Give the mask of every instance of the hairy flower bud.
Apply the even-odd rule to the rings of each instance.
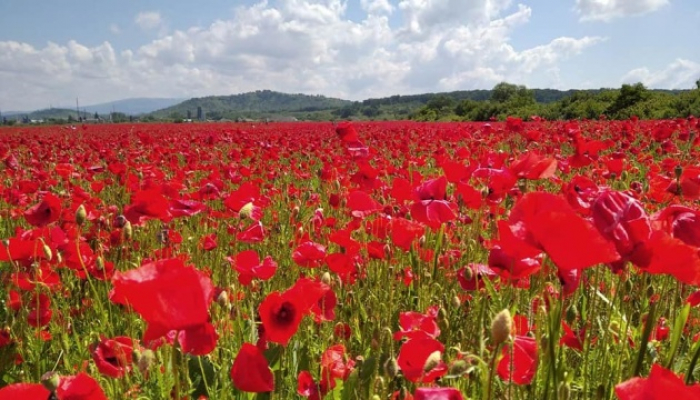
[[[85,207],[81,204],[77,209],[75,215],[75,220],[76,224],[81,225],[83,225],[86,220],[87,216],[87,213]]]
[[[491,337],[496,345],[500,344],[508,340],[510,336],[512,328],[512,320],[511,315],[508,309],[504,309],[496,315],[492,321],[491,326]]]

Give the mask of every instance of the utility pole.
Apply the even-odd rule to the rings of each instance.
[[[77,117],[77,121],[81,121],[80,113],[79,108],[78,96],[77,98],[76,96],[76,107]]]

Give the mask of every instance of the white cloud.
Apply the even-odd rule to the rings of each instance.
[[[121,29],[118,24],[114,23],[111,23],[109,27],[110,32],[114,34],[119,34],[121,33]]]
[[[346,15],[346,0],[279,0],[237,7],[230,19],[216,21],[210,25],[165,33],[141,46],[116,53],[109,41],[93,48],[74,41],[63,44],[52,43],[42,48],[16,42],[0,41],[0,77],[5,84],[0,99],[1,108],[32,108],[37,101],[58,104],[80,97],[83,105],[128,97],[181,97],[236,93],[260,89],[321,94],[356,99],[431,91],[488,88],[503,80],[532,86],[551,75],[559,83],[556,72],[561,61],[580,54],[604,39],[597,37],[560,37],[530,48],[518,49],[510,42],[518,29],[529,23],[533,10],[525,5],[515,5],[509,0],[401,0],[395,8],[388,0],[362,0],[360,4],[365,13],[361,20],[350,20]],[[163,20],[157,12],[139,14],[135,21],[143,28],[163,29]],[[389,15],[401,14],[402,26],[390,26]]]
[[[155,29],[161,26],[163,22],[162,18],[159,12],[155,11],[150,11],[146,12],[141,12],[134,17],[134,21],[142,30],[150,30]]]
[[[652,71],[645,67],[635,69],[627,73],[622,79],[622,83],[634,83],[641,82],[646,86],[652,88],[677,89],[688,89],[695,88],[695,81],[700,78],[700,63],[695,62],[683,59],[678,59],[667,65],[663,70]]]
[[[581,21],[589,21],[598,20],[607,22],[617,18],[640,15],[653,12],[668,4],[670,0],[576,0],[575,10],[580,14]]]

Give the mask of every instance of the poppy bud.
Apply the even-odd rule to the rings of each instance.
[[[97,270],[100,271],[104,270],[105,266],[104,260],[102,256],[98,256],[95,261],[95,265]]]
[[[674,172],[676,179],[680,179],[680,178],[682,174],[683,170],[682,166],[678,165],[674,168]]]
[[[226,309],[229,307],[230,303],[228,293],[225,291],[221,291],[217,297],[216,301],[221,307]]]
[[[472,268],[470,267],[466,267],[465,269],[464,267],[462,274],[463,278],[467,281],[471,281],[474,277],[474,272]]]
[[[144,374],[154,365],[155,361],[155,354],[151,349],[146,349],[142,351],[135,351],[134,355],[136,360],[137,365],[142,374]]]
[[[492,321],[491,326],[491,336],[494,344],[498,345],[504,342],[509,339],[511,333],[512,327],[512,319],[510,313],[508,309],[504,309],[496,315]]]
[[[389,357],[384,364],[384,373],[391,379],[395,378],[397,375],[399,371],[399,367],[397,361],[394,357]]]
[[[123,227],[123,232],[124,238],[125,240],[129,240],[132,238],[133,234],[133,230],[130,222],[127,220]]]
[[[254,208],[253,202],[249,202],[242,207],[239,212],[239,216],[241,219],[250,218],[251,215]]]
[[[455,295],[452,299],[452,303],[453,307],[457,308],[461,307],[461,303],[462,304],[460,299],[459,296]]]
[[[85,207],[82,204],[77,208],[75,216],[75,222],[79,225],[81,225],[86,221],[87,215]]]
[[[51,249],[47,244],[42,242],[42,250],[45,256],[48,261],[51,261],[53,257],[53,254]]]
[[[418,242],[419,242],[420,247],[423,247],[424,246],[426,242],[426,238],[424,234],[423,236],[420,237]]]
[[[609,327],[610,331],[614,333],[620,333],[620,323],[616,321],[611,321]]]
[[[60,384],[60,380],[61,378],[59,374],[53,371],[50,371],[41,376],[41,384],[48,390],[52,393],[56,391]]]
[[[321,282],[329,286],[330,286],[331,282],[331,278],[332,280],[330,273],[327,271],[326,271],[322,274],[321,278]]]
[[[427,358],[424,364],[423,369],[423,373],[427,373],[434,369],[434,368],[438,366],[441,360],[441,352],[439,351],[433,351]]]
[[[449,367],[448,371],[448,375],[457,377],[462,375],[467,372],[468,368],[469,370],[469,365],[465,360],[461,359],[453,362]]]

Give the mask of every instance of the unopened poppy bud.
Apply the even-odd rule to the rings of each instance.
[[[619,322],[615,321],[611,321],[609,325],[609,329],[611,332],[618,333],[620,332],[620,327]]]
[[[453,307],[457,308],[461,307],[462,301],[461,303],[461,298],[460,300],[459,296],[455,295],[452,299],[452,303]]]
[[[225,291],[221,291],[217,297],[216,302],[223,308],[227,308],[230,304],[228,293]]]
[[[291,211],[291,215],[294,219],[295,218],[299,215],[300,211],[300,208],[298,206],[294,206]]]
[[[494,344],[498,345],[508,340],[510,336],[512,328],[512,318],[510,313],[508,309],[504,309],[496,315],[492,321],[491,326],[491,336]]]
[[[397,361],[394,357],[389,357],[384,364],[384,371],[387,376],[391,379],[395,378],[397,375],[399,371],[399,367]]]
[[[469,365],[465,360],[461,359],[453,362],[449,367],[448,371],[448,375],[455,376],[460,376],[467,372],[468,368],[469,370]]]
[[[683,170],[682,166],[678,165],[674,168],[674,173],[676,177],[676,179],[680,179],[680,178],[682,174]]]
[[[95,261],[95,265],[97,270],[100,271],[104,270],[105,266],[105,264],[104,260],[102,256],[98,256]]]
[[[75,220],[76,224],[81,225],[85,222],[87,217],[87,213],[85,207],[81,204],[77,209],[75,215]]]
[[[474,277],[474,272],[472,268],[470,267],[465,267],[462,273],[463,278],[467,281],[471,281]]]
[[[45,243],[43,243],[42,246],[42,250],[46,259],[49,261],[51,261],[53,257],[53,253],[50,247]]]
[[[51,371],[42,375],[41,380],[41,384],[48,390],[52,393],[56,391],[60,384],[60,380],[61,378],[59,374],[55,372]]]
[[[155,358],[155,354],[151,349],[146,349],[142,351],[136,351],[134,353],[137,365],[141,373],[144,374],[153,366],[156,360]]]
[[[125,240],[129,240],[132,238],[133,234],[133,230],[130,222],[128,221],[127,220],[123,227],[123,231],[124,237]]]
[[[331,277],[330,273],[327,271],[326,271],[322,274],[321,278],[321,282],[325,284],[330,286],[332,278]]]
[[[441,352],[439,351],[433,351],[427,358],[424,364],[423,368],[423,372],[425,373],[429,372],[439,365],[439,364],[441,360]]]
[[[250,218],[252,214],[254,207],[254,206],[253,202],[249,202],[242,207],[239,212],[239,216],[241,219]]]
[[[422,248],[424,246],[426,242],[426,238],[425,235],[424,235],[419,238],[419,244]]]

